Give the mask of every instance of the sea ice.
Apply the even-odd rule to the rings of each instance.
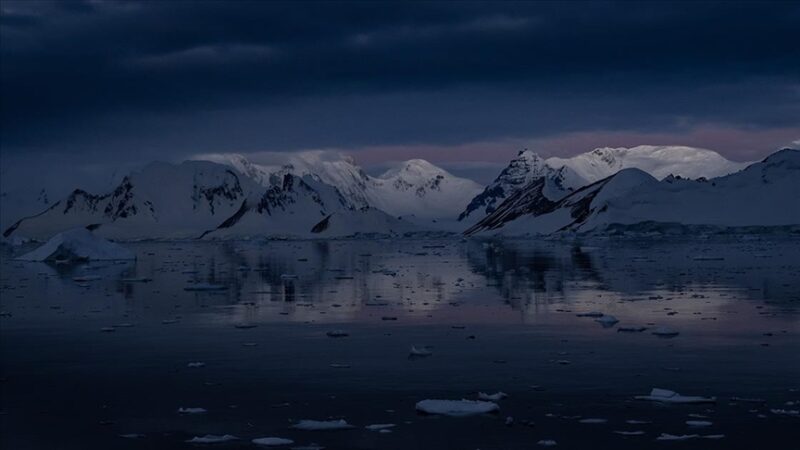
[[[226,434],[224,435],[213,435],[209,434],[201,437],[197,436],[184,442],[190,443],[201,444],[211,444],[228,442],[240,439],[235,436]]]
[[[659,388],[652,388],[650,395],[637,396],[633,397],[638,400],[644,400],[661,402],[666,403],[716,403],[716,397],[684,396],[673,391]]]
[[[251,442],[257,445],[270,446],[290,445],[294,443],[294,441],[290,439],[281,438],[277,437],[265,437],[263,438],[254,438]]]
[[[314,420],[301,420],[291,427],[300,430],[313,431],[340,430],[353,428],[353,426],[349,424],[343,419],[337,420],[320,421]]]
[[[492,394],[487,394],[483,392],[479,392],[477,397],[481,400],[490,401],[499,401],[509,396],[505,393],[503,392],[499,392]]]
[[[427,399],[416,403],[416,410],[425,413],[429,414],[453,416],[457,417],[496,412],[501,408],[494,402],[468,400],[464,399],[460,400],[441,400]]]

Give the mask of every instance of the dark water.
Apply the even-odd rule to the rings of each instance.
[[[671,241],[587,240],[581,242],[511,241],[488,243],[449,240],[228,243],[130,243],[139,256],[135,263],[104,263],[67,267],[15,262],[7,249],[3,252],[0,330],[0,449],[255,448],[250,439],[269,436],[293,439],[295,448],[313,443],[332,449],[531,449],[541,440],[555,440],[558,448],[699,448],[798,448],[800,429],[800,385],[800,239],[728,238]],[[423,399],[475,399],[478,392],[507,392],[499,414],[459,418],[417,415],[414,404]],[[656,386],[689,395],[716,396],[716,405],[669,405],[633,400]],[[290,428],[297,420],[343,418],[356,428],[339,431],[301,431]],[[183,442],[207,434],[238,436],[238,442],[200,446]],[[592,311],[614,315],[620,322],[609,328],[577,313]],[[725,436],[674,442],[656,441],[660,433]],[[432,349],[431,357],[408,359],[411,345]],[[187,291],[195,282],[226,286],[222,291]],[[660,325],[681,333],[670,340],[650,333]],[[368,431],[365,425],[394,423],[391,434]],[[179,407],[205,407],[205,414],[180,415]],[[618,332],[618,327],[647,326],[639,333]],[[710,427],[689,427],[686,420],[710,421]],[[350,336],[331,339],[326,332],[343,330]],[[614,431],[643,431],[644,435],[624,436]],[[587,418],[607,419],[605,423],[580,423]],[[99,277],[91,281],[73,281],[82,275]],[[134,440],[119,435],[143,434]]]

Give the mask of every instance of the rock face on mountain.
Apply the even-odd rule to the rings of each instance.
[[[678,177],[668,177],[661,181],[638,169],[624,169],[611,176],[582,188],[556,202],[541,202],[539,184],[532,183],[505,201],[492,213],[467,230],[467,234],[498,234],[509,235],[546,234],[560,231],[591,232],[646,223],[657,224],[701,225],[719,227],[768,227],[800,224],[800,157],[800,150],[784,149],[737,173],[708,180],[691,180]]]
[[[527,149],[518,154],[492,183],[473,199],[458,218],[466,224],[474,223],[495,210],[497,206],[533,181],[541,178],[545,181],[541,193],[544,200],[558,200],[579,188],[607,177],[627,168],[637,168],[659,179],[672,175],[691,179],[716,177],[729,174],[745,168],[749,163],[735,163],[710,150],[677,146],[640,146],[631,148],[601,148],[570,158],[543,158]]]
[[[67,229],[90,226],[99,235],[118,239],[173,238],[193,238],[206,235],[243,236],[269,236],[273,235],[308,236],[317,224],[328,216],[330,225],[316,234],[345,235],[361,231],[382,232],[389,230],[408,231],[409,227],[384,213],[371,208],[354,206],[334,188],[309,177],[301,178],[292,174],[276,175],[264,186],[228,166],[204,161],[188,161],[181,164],[154,163],[127,177],[110,193],[98,195],[76,190],[41,213],[20,220],[3,232],[6,237],[13,235],[39,239],[45,239]],[[257,222],[254,216],[264,219]]]
[[[204,156],[214,161],[231,165],[247,176],[266,186],[285,175],[309,176],[318,181],[334,187],[355,206],[378,208],[393,216],[410,216],[429,219],[456,217],[472,198],[481,191],[482,186],[471,180],[457,177],[425,160],[415,159],[399,163],[378,177],[370,176],[349,157],[335,152],[313,151],[286,155],[281,164],[264,165],[252,163],[242,156],[234,154]]]

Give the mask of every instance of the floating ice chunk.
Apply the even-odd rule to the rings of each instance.
[[[597,418],[586,418],[588,419],[583,419],[579,420],[579,423],[588,424],[602,424],[607,423],[607,419]]]
[[[120,280],[121,282],[128,283],[144,283],[151,282],[152,278],[141,277],[139,278],[124,278]]]
[[[716,397],[684,396],[673,391],[659,388],[652,388],[650,395],[637,396],[633,397],[638,400],[644,400],[661,402],[666,403],[716,403]]]
[[[626,423],[631,424],[650,424],[653,422],[649,421],[639,420],[631,419],[633,420],[626,420]]]
[[[252,439],[252,443],[257,444],[255,445],[271,446],[290,445],[294,443],[294,441],[290,439],[281,438],[277,437],[265,437],[263,438],[258,438]]]
[[[465,399],[459,400],[441,400],[427,399],[416,403],[416,409],[417,411],[429,414],[453,416],[457,417],[497,412],[500,408],[495,402],[467,400]]]
[[[646,432],[640,430],[632,431],[619,431],[615,430],[614,433],[625,436],[635,436],[644,435],[645,433]]]
[[[551,447],[552,446],[556,446],[557,444],[558,443],[554,440],[548,439],[538,440],[537,444],[541,446]]]
[[[146,437],[144,434],[134,433],[129,433],[127,434],[123,434],[119,435],[120,437],[128,439],[138,439]]]
[[[184,291],[221,291],[229,289],[227,286],[217,284],[205,283],[197,283],[192,285],[184,287]]]
[[[431,350],[427,347],[417,347],[412,345],[409,352],[409,355],[419,357],[430,356],[433,354]]]
[[[104,327],[99,331],[104,332],[114,332],[115,330],[115,328],[113,327]]]
[[[487,394],[483,392],[479,392],[477,397],[481,400],[492,401],[498,401],[508,397],[507,393],[502,392],[498,392],[493,394]]]
[[[185,408],[181,407],[176,411],[180,414],[202,414],[207,412],[207,410],[203,408],[199,407],[191,407]]]
[[[282,274],[280,277],[281,279],[286,280],[293,279],[297,279],[298,277],[298,275],[292,274]]]
[[[91,260],[131,260],[135,259],[134,253],[119,245],[97,236],[85,228],[77,228],[53,235],[44,245],[16,259],[27,261],[50,261],[75,262]]]
[[[700,436],[696,434],[684,435],[674,435],[666,433],[663,433],[655,439],[658,441],[682,441],[692,439],[699,438]]]
[[[292,428],[301,430],[312,431],[340,430],[353,428],[353,426],[349,424],[343,419],[337,420],[320,421],[314,420],[300,420],[299,422],[292,426]]]
[[[190,443],[201,444],[211,444],[228,442],[240,439],[233,435],[213,435],[209,434],[201,437],[197,436],[184,442]]]
[[[328,337],[337,338],[350,336],[348,335],[350,334],[342,330],[331,330],[333,331],[329,331],[326,333]]]
[[[796,410],[776,409],[770,409],[770,412],[777,415],[798,416],[800,415],[800,410]]]
[[[187,364],[188,369],[189,368],[200,368],[205,366],[206,364],[203,362],[191,362]]]
[[[365,426],[365,429],[372,431],[384,432],[382,431],[387,430],[388,430],[395,427],[397,425],[393,424],[373,424]]]
[[[609,327],[619,322],[619,320],[615,317],[611,315],[604,315],[601,317],[594,320],[599,323],[604,327]]]
[[[675,330],[668,327],[658,327],[652,331],[652,334],[661,337],[674,337],[679,335],[679,332]]]
[[[712,422],[708,421],[696,420],[690,420],[685,423],[691,427],[707,427],[712,425]]]

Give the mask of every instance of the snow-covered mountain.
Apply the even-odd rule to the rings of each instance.
[[[598,181],[626,168],[636,168],[648,173],[659,180],[671,175],[692,179],[717,177],[727,175],[742,170],[751,163],[740,163],[731,161],[711,150],[682,146],[660,146],[642,145],[629,148],[600,148],[569,158],[548,158],[545,163],[554,168],[568,167],[581,177],[590,182]]]
[[[12,235],[30,238],[44,239],[67,229],[89,226],[102,236],[119,239],[156,238],[192,238],[202,236],[270,236],[345,235],[361,232],[408,231],[410,226],[375,209],[355,206],[336,189],[307,176],[302,178],[291,174],[276,175],[264,186],[228,166],[206,161],[188,161],[178,165],[156,162],[128,176],[111,192],[103,195],[94,195],[78,189],[40,213],[20,220],[3,232],[6,238]],[[326,224],[317,226],[327,219]]]
[[[659,179],[672,175],[692,179],[716,177],[733,173],[747,167],[748,163],[731,162],[712,150],[680,146],[653,146],[643,145],[630,148],[600,148],[569,158],[552,157],[545,159],[527,149],[519,153],[490,185],[480,194],[474,198],[459,216],[459,220],[467,224],[472,223],[493,212],[498,205],[535,179],[545,178],[542,194],[547,200],[558,200],[576,189],[607,177],[627,168],[637,168]]]
[[[703,225],[721,227],[776,226],[800,224],[800,151],[785,148],[737,173],[708,180],[693,180],[670,176],[660,181],[640,169],[624,169],[613,175],[584,187],[556,202],[542,201],[539,191],[541,183],[533,183],[513,195],[497,207],[495,211],[467,230],[466,234],[499,234],[508,235],[545,234],[561,231],[587,232],[604,230],[614,226],[631,226],[645,223],[658,224]]]
[[[370,176],[349,157],[336,152],[324,151],[311,151],[279,155],[269,155],[278,163],[274,164],[257,164],[238,154],[202,155],[198,158],[228,164],[265,186],[286,174],[308,176],[338,189],[344,197],[357,207],[371,206],[382,210],[393,216],[410,216],[429,219],[455,217],[483,187],[471,180],[460,178],[424,160],[416,159],[396,164],[380,176]]]
[[[568,194],[574,189],[587,184],[586,180],[564,165],[557,169],[547,164],[546,160],[534,152],[526,149],[520,152],[498,176],[494,181],[485,188],[481,193],[474,197],[460,214],[458,220],[466,223],[473,222],[493,212],[500,203],[534,181],[542,180],[541,185],[536,188],[543,198],[549,200],[557,200]]]

